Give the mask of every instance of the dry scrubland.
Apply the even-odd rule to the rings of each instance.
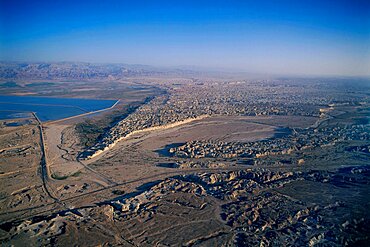
[[[200,77],[196,79],[140,74],[140,77],[96,83],[91,81],[75,83],[57,81],[37,91],[9,89],[8,94],[35,93],[43,95],[57,95],[61,87],[67,86],[71,89],[65,95],[122,99],[121,103],[109,112],[96,116],[55,123],[44,123],[42,130],[45,137],[45,157],[43,156],[39,124],[31,119],[23,126],[9,127],[10,120],[2,121],[0,131],[0,178],[1,182],[0,205],[0,234],[2,244],[20,246],[26,242],[30,245],[69,246],[72,242],[77,245],[152,246],[275,246],[280,245],[339,246],[348,245],[365,246],[369,243],[370,171],[368,166],[370,142],[369,121],[369,86],[321,80],[281,80],[259,81],[216,79]]]

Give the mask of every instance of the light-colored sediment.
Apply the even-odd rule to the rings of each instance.
[[[159,130],[163,130],[180,126],[181,125],[187,124],[195,121],[204,119],[205,118],[210,116],[208,115],[203,115],[193,118],[189,118],[184,120],[169,124],[159,126],[155,126],[139,130],[134,131],[128,134],[117,139],[112,143],[108,145],[102,149],[98,150],[91,155],[87,156],[84,160],[88,160],[94,158],[95,158],[100,155],[112,148],[119,142],[128,138],[136,134],[153,131]]]

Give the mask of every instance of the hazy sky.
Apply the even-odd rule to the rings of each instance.
[[[194,0],[178,1],[133,1],[111,1],[107,0],[91,1],[58,1],[54,0],[36,1],[0,0],[0,60],[25,61],[76,61],[134,63],[162,66],[192,65],[261,73],[302,74],[328,75],[332,74],[345,75],[370,75],[370,0],[288,1],[239,0],[209,1]]]

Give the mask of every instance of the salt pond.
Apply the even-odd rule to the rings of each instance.
[[[38,117],[42,121],[48,121],[61,119],[85,113],[108,108],[115,104],[116,100],[81,99],[77,98],[56,98],[46,97],[24,96],[4,96],[0,95],[0,119],[10,119],[27,117],[27,113],[35,112]]]

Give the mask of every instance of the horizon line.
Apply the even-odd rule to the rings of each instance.
[[[186,70],[196,72],[212,73],[231,74],[241,74],[257,76],[284,77],[319,78],[340,78],[338,77],[347,78],[363,78],[370,79],[370,74],[359,74],[355,75],[341,74],[321,74],[299,73],[289,73],[263,72],[256,72],[238,69],[234,69],[225,67],[206,66],[196,65],[158,65],[137,63],[119,62],[107,62],[67,60],[4,60],[0,59],[0,63],[14,63],[18,64],[23,63],[30,63],[28,64],[37,63],[47,63],[51,64],[64,63],[72,63],[110,65],[121,65],[151,67],[154,69],[174,69],[186,71]]]

